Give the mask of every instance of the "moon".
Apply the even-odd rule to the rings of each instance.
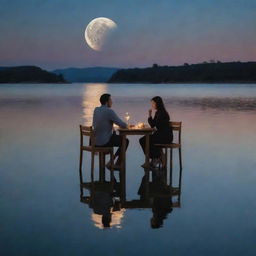
[[[89,46],[91,48],[96,51],[101,51],[110,39],[110,38],[112,34],[116,29],[117,28],[117,24],[112,20],[108,18],[103,17],[100,17],[93,19],[87,26],[85,30],[85,40]]]

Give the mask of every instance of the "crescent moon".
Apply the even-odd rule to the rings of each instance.
[[[87,43],[93,50],[97,51],[101,51],[108,40],[113,31],[117,28],[117,24],[112,20],[108,18],[103,17],[99,17],[92,20],[87,26],[85,30],[85,39]]]

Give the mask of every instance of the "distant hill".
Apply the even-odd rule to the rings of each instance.
[[[43,70],[41,68],[34,66],[18,66],[14,67],[0,67],[0,83],[64,83],[66,82],[62,76],[63,75],[57,75],[53,73]]]
[[[118,68],[98,67],[91,67],[89,68],[75,68],[57,69],[53,71],[52,72],[56,74],[62,74],[65,80],[69,81],[70,82],[107,82],[111,77],[118,69]]]
[[[141,68],[121,69],[114,73],[108,82],[113,83],[118,83],[122,82],[129,83],[138,83],[136,82],[149,83],[203,83],[203,82],[207,83],[246,82],[256,82],[256,62],[228,62],[224,63],[218,62],[217,63],[187,64],[186,63],[182,66],[159,66],[155,63],[152,67],[146,68]]]

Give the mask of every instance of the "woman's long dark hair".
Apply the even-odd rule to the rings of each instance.
[[[156,107],[158,112],[163,114],[167,116],[165,117],[168,117],[169,120],[170,118],[168,112],[167,112],[163,101],[161,97],[160,96],[156,96],[152,98],[151,101],[154,101],[156,103]]]

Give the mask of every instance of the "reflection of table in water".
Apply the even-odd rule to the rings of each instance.
[[[161,172],[166,170],[159,171],[159,173],[152,176],[152,181],[149,181],[146,171],[144,176],[141,181],[141,185],[138,189],[138,195],[141,197],[137,199],[126,200],[126,185],[123,179],[124,175],[122,175],[120,182],[115,183],[114,189],[110,181],[100,181],[82,182],[80,185],[81,192],[80,197],[80,201],[86,204],[91,208],[93,208],[92,218],[94,225],[100,228],[103,228],[101,221],[102,221],[104,211],[107,205],[108,213],[113,215],[110,226],[115,226],[119,228],[121,227],[121,219],[123,218],[125,209],[152,209],[151,225],[163,225],[163,220],[171,213],[174,208],[180,208],[181,206],[180,199],[181,201],[181,179],[182,171],[180,168],[179,177],[179,182],[175,188],[172,184],[168,184],[165,178],[165,174]],[[83,189],[89,190],[89,196],[84,196]],[[95,202],[95,200],[100,199],[101,204],[97,204],[93,203],[93,197]],[[102,214],[100,214],[99,207],[95,206],[102,206]],[[113,207],[109,203],[111,197],[113,201]],[[148,190],[143,189],[148,186]]]
[[[122,138],[121,157],[122,161],[120,173],[120,176],[123,183],[122,190],[123,197],[124,201],[126,197],[125,195],[126,173],[126,137],[132,135],[137,135],[146,136],[145,153],[145,167],[148,167],[149,165],[149,135],[155,130],[152,128],[133,128],[129,129],[125,128],[119,128],[118,130],[120,135]]]
[[[127,201],[128,200],[122,200],[122,194],[119,195],[119,196],[122,202],[123,201],[122,208],[150,208],[150,199],[156,197],[164,197],[168,198],[177,197],[177,201],[172,205],[175,207],[180,207],[181,188],[181,184],[180,183],[178,187],[169,187],[170,190],[169,193],[161,193],[154,191],[151,190],[151,185],[150,183],[150,188],[146,195],[145,194],[143,199],[134,199]],[[113,193],[111,183],[109,182],[105,182],[96,181],[92,182],[88,182],[82,183],[80,185],[80,198],[83,203],[85,203],[89,204],[90,198],[94,192],[95,191],[100,191],[105,192],[111,194]],[[83,189],[90,191],[91,196],[84,196]],[[119,182],[121,183],[117,183],[117,186],[120,186],[120,190],[122,190],[121,186],[124,186],[123,182]],[[114,196],[118,197],[118,194]]]
[[[134,199],[127,201],[124,202],[123,208],[148,208],[148,203],[149,205],[150,198],[157,197],[164,197],[168,198],[177,196],[177,201],[175,204],[175,208],[176,206],[177,208],[180,203],[181,189],[181,185],[180,183],[178,187],[170,187],[170,189],[169,193],[160,193],[155,191],[149,190],[145,195],[143,199]],[[111,183],[106,181],[105,182],[95,181],[93,182],[85,182],[80,184],[80,198],[83,203],[89,203],[90,196],[84,196],[83,189],[90,191],[91,197],[95,190],[96,191],[101,191],[106,193],[113,194]],[[121,186],[124,184],[121,182],[116,184],[118,185],[116,186]],[[121,193],[119,196],[121,200]],[[119,195],[115,195],[116,198]]]
[[[120,198],[121,200],[121,204],[123,208],[131,209],[136,208],[152,208],[153,204],[154,199],[160,199],[161,201],[165,201],[166,204],[174,208],[175,207],[180,207],[181,187],[181,179],[179,176],[179,182],[176,187],[167,184],[167,181],[161,177],[156,177],[151,181],[148,180],[146,173],[142,179],[141,184],[138,191],[138,195],[140,195],[140,199],[126,200],[126,198]],[[124,186],[122,182],[120,182],[120,186]],[[122,193],[121,192],[120,197],[122,197]],[[181,175],[181,172],[178,174]],[[144,188],[147,187],[147,189]],[[175,199],[175,201],[172,200]]]

